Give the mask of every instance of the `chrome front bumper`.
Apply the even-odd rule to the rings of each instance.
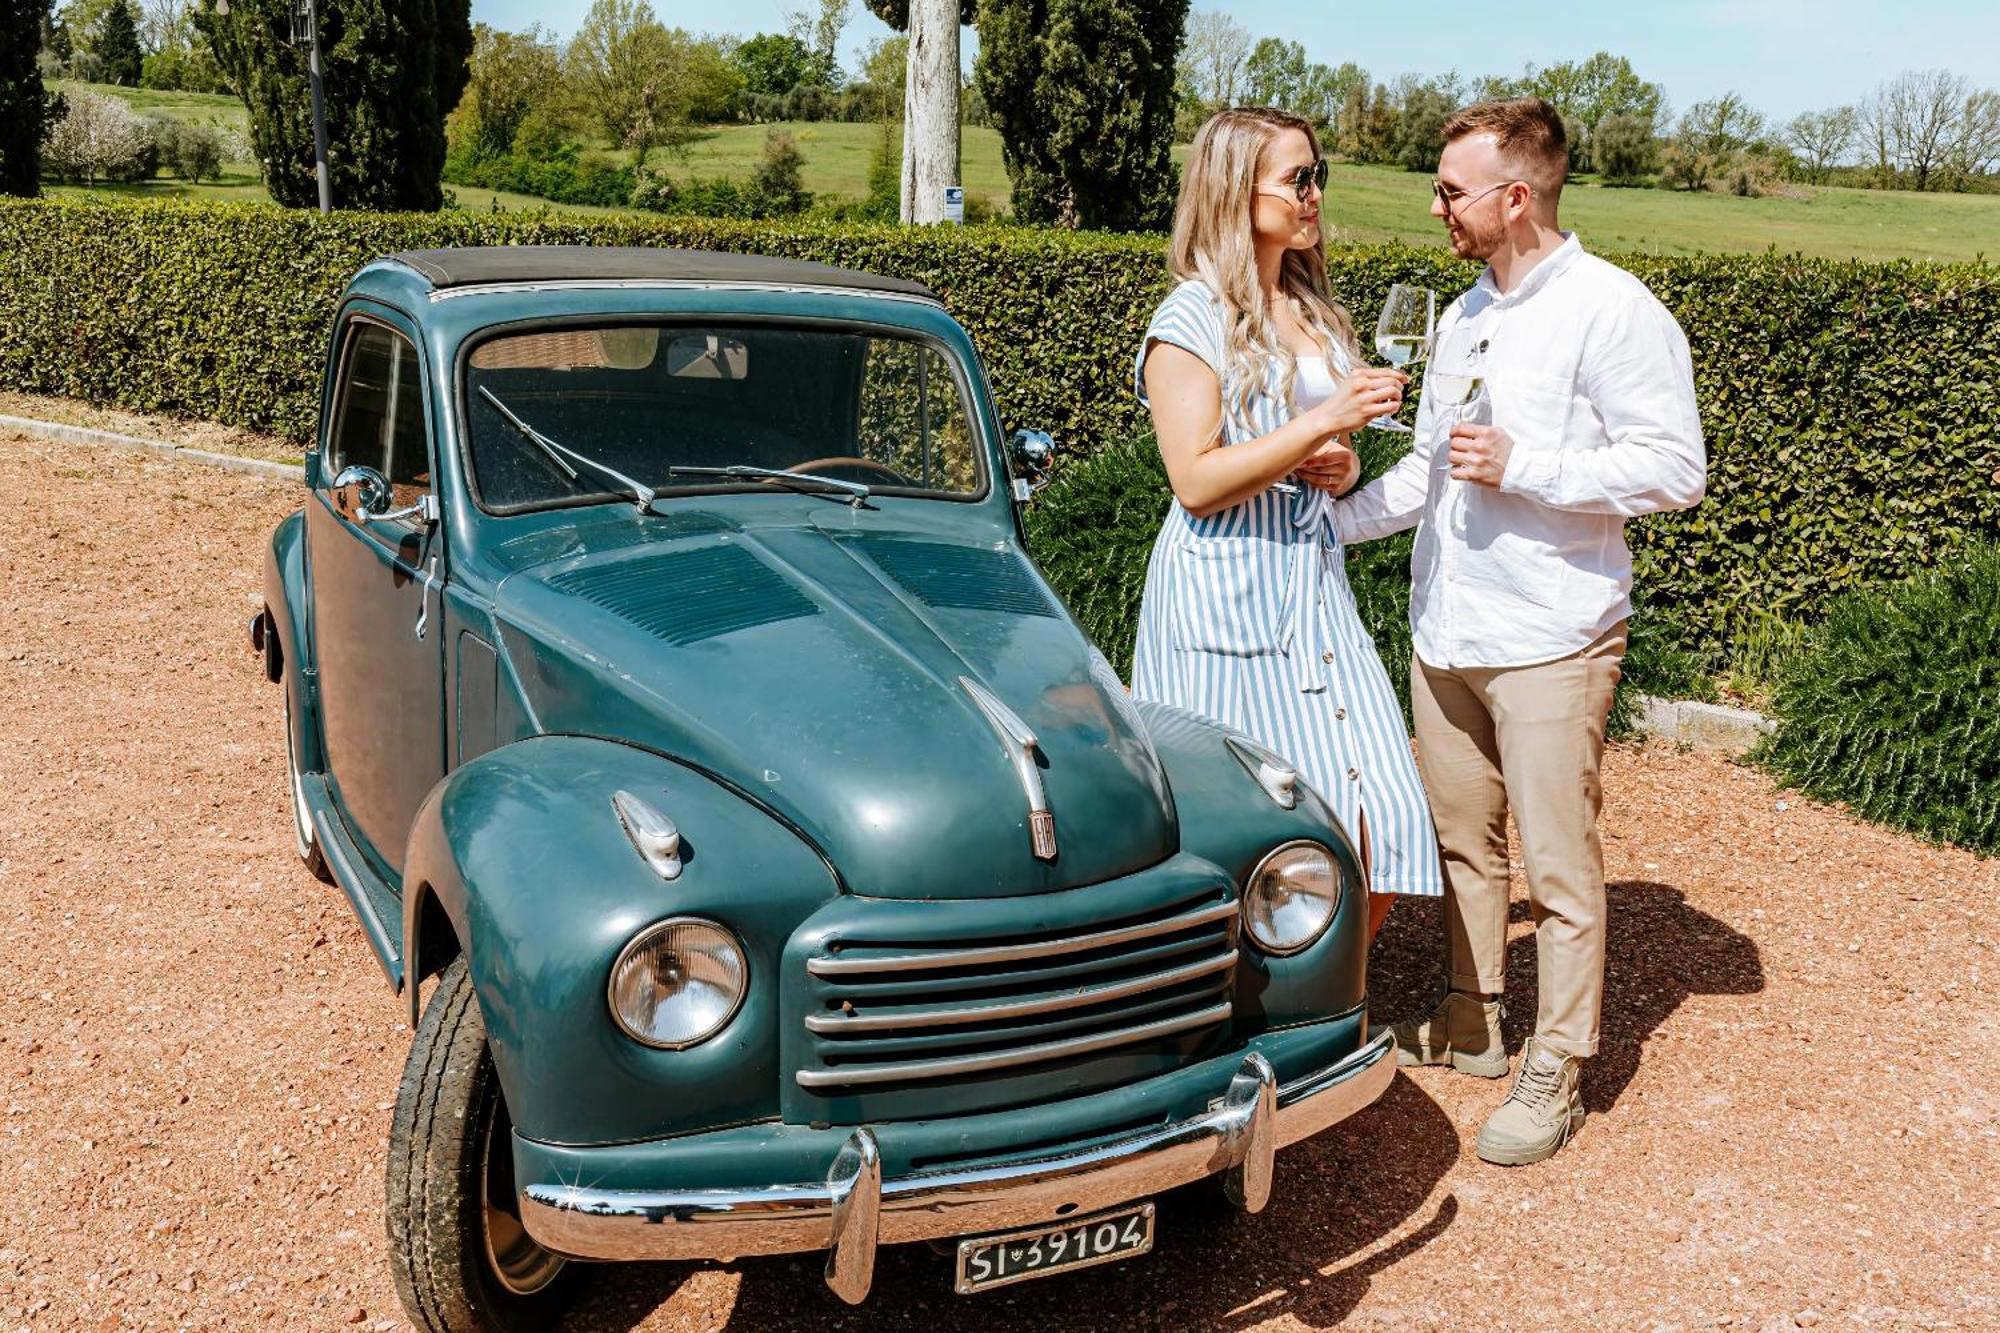
[[[1275,1151],[1325,1129],[1377,1100],[1394,1076],[1393,1044],[1386,1032],[1340,1062],[1281,1086],[1263,1054],[1246,1055],[1219,1104],[1205,1114],[1083,1150],[993,1166],[927,1172],[883,1180],[876,1138],[866,1126],[852,1132],[825,1181],[752,1190],[613,1191],[531,1184],[519,1194],[522,1221],[535,1241],[563,1255],[600,1260],[666,1260],[827,1251],[826,1281],[841,1298],[858,1304],[868,1294],[878,1245],[1002,1231],[1084,1215],[1223,1172],[1228,1193],[1245,1211],[1260,1211],[1271,1193]]]

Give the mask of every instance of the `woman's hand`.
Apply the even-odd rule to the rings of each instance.
[[[1335,437],[1299,465],[1298,472],[1302,480],[1334,497],[1345,494],[1357,482],[1360,471],[1360,461],[1348,437]]]
[[[1362,367],[1353,370],[1342,379],[1331,396],[1310,410],[1315,424],[1329,435],[1350,435],[1378,417],[1393,415],[1400,407],[1408,377],[1400,371],[1385,368]]]

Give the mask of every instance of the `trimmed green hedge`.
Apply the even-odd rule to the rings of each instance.
[[[13,201],[0,203],[0,386],[199,416],[307,439],[312,427],[324,338],[342,283],[360,264],[391,250],[457,244],[528,243],[637,244],[759,251],[906,276],[930,284],[977,340],[1008,424],[1048,428],[1073,458],[1144,429],[1129,381],[1138,337],[1167,283],[1160,238],[1075,235],[1020,229],[932,229],[688,219],[342,214],[324,220],[310,213],[234,205]],[[1971,538],[2000,535],[2000,268],[1979,265],[1871,264],[1779,257],[1621,257],[1673,310],[1690,336],[1712,461],[1709,500],[1689,514],[1651,517],[1633,529],[1641,582],[1676,640],[1717,654],[1736,625],[1759,610],[1810,621],[1831,595],[1856,584],[1889,581],[1949,561]],[[1417,280],[1451,293],[1470,283],[1474,269],[1435,252],[1398,247],[1335,249],[1329,260],[1335,290],[1366,323],[1391,282]]]
[[[1759,755],[1774,771],[1816,797],[1849,803],[1864,817],[2000,856],[2000,547],[1984,546],[1943,568],[1883,590],[1857,590],[1836,600],[1801,652],[1782,669],[1772,704],[1781,725]]]

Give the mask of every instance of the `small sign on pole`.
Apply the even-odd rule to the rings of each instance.
[[[953,224],[963,224],[965,217],[964,205],[965,193],[963,186],[947,186],[943,188],[944,212],[943,221]]]

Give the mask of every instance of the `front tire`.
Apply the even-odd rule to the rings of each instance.
[[[461,956],[446,969],[419,1025],[398,1093],[386,1171],[387,1225],[391,1262],[399,1294],[412,1324],[429,1333],[521,1333],[546,1328],[564,1305],[573,1276],[565,1260],[538,1245],[523,1229],[516,1210],[511,1147],[511,1127],[465,958]]]

